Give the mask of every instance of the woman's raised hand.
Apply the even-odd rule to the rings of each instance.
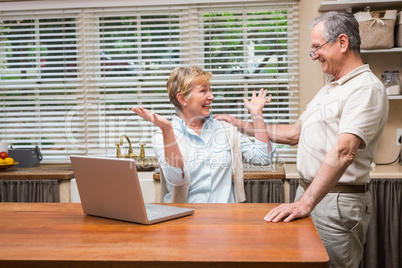
[[[252,116],[256,115],[260,115],[262,114],[262,110],[266,103],[271,101],[273,95],[269,95],[268,100],[266,98],[267,92],[268,91],[261,88],[257,97],[256,92],[257,91],[253,91],[252,97],[250,101],[245,97],[244,96],[244,100],[246,107],[249,111]]]
[[[170,122],[165,118],[157,114],[151,112],[150,110],[142,108],[143,107],[133,107],[132,110],[134,112],[144,119],[154,124],[154,125],[159,127],[162,131],[167,129],[172,128],[172,126]]]

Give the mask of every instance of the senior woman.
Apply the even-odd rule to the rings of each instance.
[[[153,136],[153,146],[160,165],[161,173],[166,181],[166,185],[168,192],[164,197],[163,202],[214,203],[225,203],[244,202],[245,198],[243,178],[242,162],[264,165],[270,164],[274,147],[270,142],[262,115],[262,109],[266,102],[266,90],[261,89],[258,95],[254,92],[250,102],[245,97],[245,104],[253,119],[253,126],[260,130],[256,132],[256,143],[251,141],[230,124],[214,119],[210,111],[214,97],[210,89],[210,79],[212,74],[197,67],[179,67],[172,72],[167,82],[168,95],[177,112],[171,121],[146,109],[135,107],[131,109],[141,117],[151,122],[160,128]],[[234,187],[232,183],[232,170],[234,174]]]

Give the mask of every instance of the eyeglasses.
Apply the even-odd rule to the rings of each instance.
[[[312,58],[316,58],[317,56],[315,53],[316,51],[320,49],[330,41],[327,41],[320,46],[314,50],[309,53],[309,56]]]

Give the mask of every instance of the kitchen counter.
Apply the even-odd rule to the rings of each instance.
[[[69,203],[71,199],[70,194],[70,180],[74,178],[74,175],[71,164],[43,164],[37,167],[27,168],[20,168],[14,167],[4,170],[0,172],[0,179],[21,180],[59,180],[59,194],[61,203]]]
[[[244,172],[244,176],[245,184],[250,181],[251,185],[260,185],[260,183],[265,185],[270,180],[272,181],[268,183],[274,182],[272,180],[282,180],[282,182],[285,182],[285,170],[283,167],[279,168],[274,166],[269,166],[262,170],[254,171],[248,170]],[[157,202],[160,202],[161,190],[160,183],[160,173],[153,173],[153,179],[155,184],[156,194],[158,198]],[[253,197],[255,202],[263,202],[259,192],[258,195]],[[285,200],[287,198],[285,193]],[[257,182],[256,180],[261,180]]]
[[[48,179],[59,180],[60,203],[66,203],[71,202],[71,185],[70,180],[74,178],[74,174],[70,164],[43,164],[38,167],[30,168],[16,168],[14,167],[0,172],[0,179],[15,179],[22,180],[33,179],[37,180],[44,179]],[[245,180],[252,179],[256,180],[260,179],[262,180],[279,179],[284,180],[285,194],[285,201],[289,200],[288,191],[289,193],[289,179],[298,179],[299,177],[297,171],[296,164],[287,164],[282,168],[277,168],[274,170],[270,170],[254,172],[245,172],[244,175]],[[372,179],[386,179],[393,178],[398,179],[402,178],[402,166],[396,164],[391,165],[375,167],[370,174]],[[143,181],[148,185],[148,189],[151,189],[159,199],[159,187],[160,173],[152,173],[149,171],[141,172],[142,176],[148,178]]]
[[[43,164],[37,167],[27,168],[22,168],[14,167],[1,171],[0,172],[0,179],[4,180],[59,180],[59,194],[61,203],[67,203],[71,202],[71,185],[70,180],[75,178],[73,170],[71,164]],[[157,166],[157,162],[156,158],[146,158],[145,161],[141,162],[142,166],[137,166],[138,171],[153,171]]]
[[[11,168],[4,171],[0,172],[0,179],[47,179],[68,180],[74,178],[73,170],[70,164],[43,164],[38,167],[30,168]],[[286,164],[284,168],[276,168],[275,170],[271,170],[254,172],[244,172],[244,179],[295,179],[299,178],[297,171],[296,164]],[[396,164],[383,166],[377,166],[370,172],[371,178],[402,178],[402,166]],[[160,173],[154,173],[152,177],[156,180],[160,179]]]
[[[248,171],[244,172],[244,179],[282,179],[284,180],[286,178],[285,173],[285,169],[283,168],[276,168],[271,170],[257,171]],[[153,176],[154,180],[159,181],[160,179],[160,173],[154,173]]]
[[[75,177],[72,168],[70,164],[43,164],[37,167],[27,168],[20,168],[14,167],[0,172],[0,179],[43,179],[64,180],[69,180]]]
[[[398,164],[393,164],[391,165],[377,165],[370,173],[370,177],[373,179],[398,179],[402,178],[402,166]],[[297,170],[296,164],[287,164],[285,165],[286,175],[286,179],[298,179],[299,177]]]

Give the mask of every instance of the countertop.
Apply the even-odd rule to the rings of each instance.
[[[27,168],[23,168],[13,167],[0,171],[0,179],[46,179],[65,180],[69,180],[74,178],[73,170],[71,164],[42,164],[37,167]],[[139,160],[137,167],[138,172],[149,171],[154,171],[158,164],[156,158],[147,158],[144,160]]]
[[[285,170],[282,166],[282,168],[277,168],[269,170],[259,171],[248,171],[244,172],[244,179],[284,179],[286,178],[285,174]],[[156,180],[160,180],[160,173],[154,173],[153,175],[153,179]]]
[[[74,174],[70,164],[43,164],[38,167],[30,168],[11,168],[0,172],[0,179],[48,179],[69,180],[74,178]],[[299,178],[297,171],[296,164],[291,164],[285,164],[284,168],[277,168],[274,170],[251,172],[245,172],[244,179],[295,179]],[[371,178],[402,178],[402,166],[397,164],[382,166],[376,166],[370,173]],[[154,173],[153,176],[155,180],[159,180],[159,173]]]
[[[20,168],[14,167],[4,170],[0,172],[0,179],[32,179],[30,180],[39,179],[65,180],[74,179],[74,175],[71,164],[43,164],[37,167],[27,168]]]
[[[370,176],[372,179],[381,178],[387,179],[391,178],[400,179],[402,178],[402,166],[398,164],[394,164],[390,165],[378,165],[370,172]],[[298,180],[299,176],[297,170],[296,164],[286,164],[285,166],[286,174],[286,178],[289,179],[293,179],[297,178]]]

